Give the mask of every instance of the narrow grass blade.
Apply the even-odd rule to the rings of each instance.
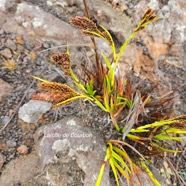
[[[176,153],[182,152],[183,151],[171,149],[164,148],[155,143],[152,143],[153,145],[154,146],[161,150],[165,152]]]
[[[129,181],[130,181],[130,178],[128,174],[117,162],[113,159],[113,162],[115,166],[122,175]]]
[[[118,175],[118,174],[117,170],[115,166],[113,157],[111,157],[109,161],[110,164],[114,175],[117,186],[119,186]]]
[[[51,83],[48,81],[43,79],[36,76],[32,76],[33,78],[46,83]]]
[[[124,161],[121,156],[116,153],[113,151],[112,156],[114,158],[119,162],[126,168],[129,173],[131,173],[131,172],[128,166]]]
[[[145,171],[149,176],[150,178],[156,186],[161,186],[161,185],[158,181],[154,176],[152,172],[150,170],[145,163],[145,162],[142,161],[141,164]]]
[[[100,169],[100,171],[96,182],[95,186],[100,186],[103,175],[106,163],[108,161],[108,157],[107,152],[103,163]]]
[[[180,137],[182,136],[178,137],[171,136],[160,134],[157,135],[153,137],[160,140],[172,140],[179,141],[183,139],[186,139],[186,136]]]
[[[83,95],[81,95],[73,97],[61,102],[54,105],[54,107],[58,107],[62,105],[64,105],[68,103],[77,99],[84,98],[84,99],[87,98],[87,97]]]

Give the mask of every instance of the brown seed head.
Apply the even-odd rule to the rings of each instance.
[[[66,94],[57,92],[44,92],[42,93],[37,93],[32,96],[32,99],[37,100],[45,101],[50,102],[54,102],[62,100],[62,98],[66,96]]]
[[[60,66],[60,67],[64,72],[65,75],[70,75],[70,69],[71,67],[70,62],[70,58],[69,54],[65,53],[61,54],[53,54],[50,59],[50,60]]]
[[[41,82],[43,83],[39,83],[38,86],[39,87],[44,90],[50,91],[53,92],[57,92],[67,94],[74,95],[74,96],[78,94],[75,92],[75,91],[65,84],[53,82]]]
[[[79,28],[79,29],[86,30],[94,32],[97,32],[98,30],[98,29],[95,23],[91,20],[86,17],[83,17],[77,16],[73,18],[70,20],[70,23]]]

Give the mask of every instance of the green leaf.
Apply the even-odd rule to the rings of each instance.
[[[149,176],[150,178],[156,186],[161,186],[161,185],[158,181],[154,176],[152,172],[150,170],[146,165],[144,161],[142,161],[141,164],[145,171]]]
[[[86,85],[86,89],[89,95],[94,96],[96,92],[96,90],[93,90],[93,84],[91,80],[89,83],[87,81]]]
[[[108,35],[112,43],[111,49],[112,48],[112,52],[113,52],[113,59],[114,59],[114,62],[116,60],[116,48],[115,48],[115,45],[112,37],[110,33],[104,26],[101,25],[100,26],[107,34]],[[108,42],[109,42],[109,41]],[[110,43],[109,44],[110,44]]]
[[[88,91],[86,89],[81,83],[75,82],[75,85],[80,89],[86,93],[88,94]]]
[[[103,101],[104,99],[104,105],[107,111],[108,109],[108,112],[110,112],[110,108],[109,103],[108,95],[104,95]]]
[[[141,129],[152,128],[161,126],[166,125],[172,124],[172,123],[176,121],[174,120],[170,120],[172,119],[168,120],[165,120],[159,121],[149,124],[147,124],[143,126],[138,127],[137,129]]]
[[[124,177],[128,180],[130,180],[130,178],[128,174],[117,162],[113,159],[113,162],[115,166],[121,174],[123,174]]]
[[[73,72],[71,68],[70,69],[70,73],[71,77],[75,80],[74,81],[79,83],[79,81],[75,74]]]
[[[183,130],[175,128],[170,128],[168,129],[164,132],[166,134],[167,133],[171,134],[169,133],[176,134],[186,134],[186,130],[181,129]]]
[[[106,110],[108,109],[104,107],[100,101],[94,98],[93,97],[95,104],[97,104],[103,111],[108,112],[110,111],[108,110]]]
[[[116,65],[120,59],[121,55],[122,55],[126,47],[129,43],[134,37],[136,33],[134,31],[129,37],[123,44],[120,49],[120,50],[116,59],[116,63],[115,61]]]
[[[117,184],[117,186],[119,186],[118,176],[117,173],[118,175],[117,170],[115,166],[113,157],[111,157],[109,161],[110,164],[115,178],[115,180]]]
[[[114,104],[112,96],[110,99],[110,109],[113,114],[114,112]]]
[[[124,161],[121,156],[120,156],[116,153],[113,151],[112,153],[112,157],[119,161],[128,171],[130,174],[131,172],[128,166]]]
[[[100,171],[96,182],[95,186],[100,186],[102,178],[104,171],[106,163],[108,160],[108,155],[106,154],[104,161],[100,169]]]
[[[58,107],[62,105],[64,105],[68,103],[77,99],[84,98],[84,99],[89,97],[85,96],[86,95],[77,95],[79,96],[75,96],[64,101],[58,103],[54,106]]]
[[[179,141],[183,139],[186,139],[186,136],[180,137],[175,137],[161,134],[159,134],[153,137],[160,140],[172,140]]]
[[[149,130],[147,129],[141,129],[135,128],[137,129],[133,128],[130,130],[130,133],[136,133],[149,132]]]
[[[131,139],[141,140],[139,139],[142,139],[138,136],[134,135],[128,133],[126,136]]]
[[[113,146],[113,150],[117,152],[119,154],[124,157],[124,159],[128,162],[130,166],[130,167],[131,172],[133,169],[132,168],[133,162],[132,161],[126,152],[125,152],[119,148],[115,146]]]
[[[103,53],[101,53],[102,57],[103,57],[106,64],[111,74],[112,71],[113,73],[113,69],[109,60]]]
[[[48,81],[43,79],[36,76],[31,76],[34,78],[38,80],[46,83],[51,83]]]
[[[165,152],[176,153],[181,152],[183,151],[171,149],[164,148],[155,143],[152,142],[153,146],[154,146],[161,150]]]
[[[105,76],[106,82],[106,88],[108,92],[109,95],[112,91],[111,84],[111,83],[108,76],[107,75]]]

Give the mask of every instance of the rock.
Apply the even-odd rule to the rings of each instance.
[[[15,40],[16,43],[20,45],[23,45],[24,44],[24,40],[22,35],[16,35]]]
[[[16,147],[17,143],[13,140],[8,140],[6,143],[9,148],[13,148]]]
[[[12,59],[12,54],[10,50],[11,49],[5,48],[4,50],[0,51],[0,54],[6,58],[10,59],[11,57]]]
[[[20,183],[21,183],[27,182],[32,178],[41,172],[42,169],[38,155],[33,153],[28,156],[21,156],[18,158],[14,160],[13,160],[8,164],[6,166],[0,177],[0,180],[1,186],[16,185],[20,185]],[[25,186],[26,186],[26,183],[25,184]]]
[[[16,44],[10,39],[6,39],[8,40],[6,41],[5,46],[13,51],[15,51],[17,47],[16,48]]]
[[[1,122],[4,126],[5,125],[10,121],[10,117],[8,116],[1,116]]]
[[[21,145],[17,148],[17,152],[20,154],[24,155],[28,153],[28,147],[25,145]]]
[[[0,153],[0,170],[4,164],[5,160],[5,159],[4,155]]]
[[[5,8],[6,0],[1,0],[0,3],[0,10],[5,11]]]
[[[167,44],[163,43],[163,41],[162,40],[157,38],[155,44],[152,39],[153,38],[146,36],[148,37],[144,37],[144,42],[146,45],[150,54],[151,54],[151,58],[152,57],[155,59],[159,57],[168,53],[167,47],[168,48]]]
[[[15,17],[15,19],[19,20],[19,24],[26,24],[27,31],[28,29],[30,33],[24,34],[25,35],[33,34],[37,36],[45,38],[49,37],[51,39],[52,38],[56,40],[62,40],[67,41],[65,40],[70,40],[74,43],[78,43],[76,42],[81,40],[83,37],[77,33],[81,33],[78,30],[67,23],[55,17],[51,14],[47,12],[44,11],[37,6],[31,5],[25,2],[23,2],[17,5],[17,11]],[[22,28],[21,27],[22,33],[24,32]]]
[[[17,2],[18,4],[19,0],[6,0],[6,2],[5,6],[6,12],[8,12],[12,14],[16,12],[17,6]]]
[[[0,102],[5,98],[3,97],[9,96],[7,95],[11,94],[12,90],[13,92],[13,87],[1,79],[0,80]]]
[[[44,166],[45,166],[53,162],[69,163],[70,162],[76,160],[77,165],[82,169],[85,174],[84,183],[85,186],[91,186],[95,185],[96,180],[101,166],[103,162],[105,153],[105,144],[102,139],[99,135],[88,128],[84,127],[82,121],[74,117],[75,118],[68,119],[66,118],[55,123],[51,125],[47,125],[42,127],[37,130],[35,135],[36,147]],[[110,186],[109,175],[109,170],[107,166],[103,175],[102,186]],[[56,180],[52,179],[51,182]],[[59,185],[64,185],[60,183]],[[72,185],[72,183],[69,184]]]
[[[20,119],[27,123],[35,123],[39,120],[40,116],[50,110],[51,106],[51,103],[46,102],[42,101],[30,100],[29,102],[25,104],[19,109],[18,114],[19,119]]]
[[[98,24],[100,24],[102,25],[114,34],[117,38],[118,42],[122,43],[123,42],[124,42],[131,32],[131,21],[129,17],[120,10],[115,10],[105,2],[103,1],[97,0],[93,0],[95,1],[88,1],[88,6],[91,11],[90,14],[94,16],[98,22]],[[120,1],[121,5],[121,6],[125,6],[124,5],[123,1]],[[121,7],[121,9],[125,9],[124,7]]]
[[[20,156],[6,165],[1,175],[0,180],[1,186],[16,185],[30,186],[37,185],[60,185],[58,186],[73,185],[74,183],[77,185],[91,186],[95,185],[95,182],[104,159],[105,153],[105,144],[103,140],[99,135],[83,125],[82,121],[74,117],[70,119],[66,118],[51,125],[46,125],[42,127],[37,130],[35,135],[36,147],[35,151],[30,154],[26,156]],[[101,186],[107,186],[111,185],[109,180],[109,168],[106,166],[104,173],[102,182]]]
[[[2,29],[0,29],[0,34],[1,36],[4,32],[4,30]]]
[[[47,43],[43,43],[43,47],[46,49],[50,47],[51,46]]]

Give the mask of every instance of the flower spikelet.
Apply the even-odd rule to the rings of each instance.
[[[63,93],[72,95],[73,96],[77,95],[78,93],[76,92],[68,86],[65,84],[54,82],[49,82],[45,83],[47,82],[41,82],[43,83],[39,83],[38,86],[40,88],[44,90],[50,91]]]
[[[38,93],[32,96],[32,99],[37,100],[52,102],[58,102],[62,100],[64,99],[62,98],[64,98],[66,94],[57,92],[44,92],[42,93]]]
[[[73,18],[70,20],[70,24],[71,22],[72,24],[80,29],[93,32],[98,32],[99,34],[99,31],[95,23],[91,20],[86,17],[83,17],[77,16]]]
[[[68,53],[64,53],[60,54],[53,54],[50,59],[51,61],[60,66],[60,67],[64,72],[65,75],[70,75],[70,67],[71,69],[70,61],[70,57]]]
[[[145,12],[145,13],[142,18],[140,23],[134,30],[134,32],[139,32],[137,31],[144,29],[142,28],[146,28],[144,27],[149,24],[155,20],[159,20],[158,19],[155,13],[155,10],[154,10],[150,8]]]
[[[38,84],[38,87],[46,91],[46,92],[34,94],[32,97],[32,99],[37,100],[48,101],[53,103],[52,107],[54,108],[62,105],[62,103],[60,102],[67,101],[64,103],[70,102],[68,100],[79,95],[79,93],[78,93],[65,84],[58,83],[54,82],[43,82]]]
[[[83,30],[83,34],[87,35],[91,37],[99,37],[104,38],[112,47],[113,43],[112,39],[111,37],[104,27],[100,26],[100,28],[98,28],[98,27],[93,21],[86,17],[83,17],[77,16],[73,18],[70,21],[70,23],[82,30]]]

